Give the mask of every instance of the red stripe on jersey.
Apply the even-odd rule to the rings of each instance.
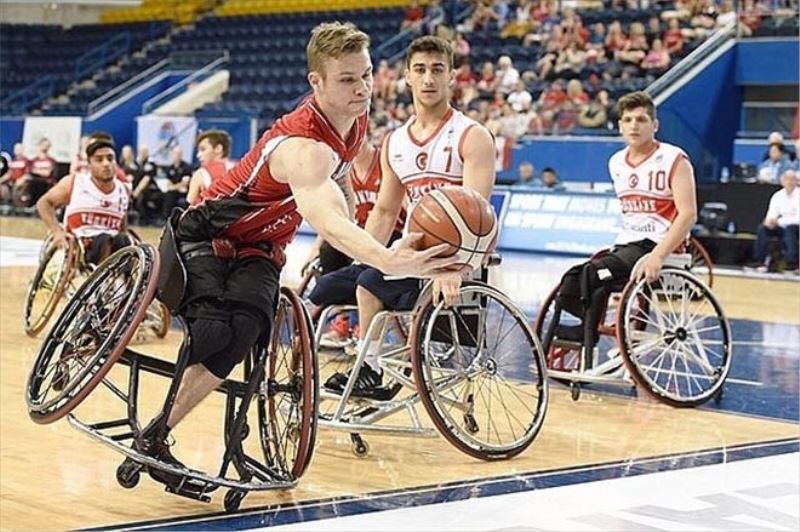
[[[625,194],[620,197],[620,207],[623,214],[634,213],[642,213],[655,214],[668,220],[672,220],[677,216],[677,210],[674,201],[670,198],[655,198],[640,194]]]
[[[685,155],[679,154],[675,159],[669,172],[668,176],[668,180],[669,188],[672,189],[672,182],[674,175],[677,170],[678,165],[681,160],[687,159]]]

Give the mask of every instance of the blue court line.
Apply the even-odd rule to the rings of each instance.
[[[626,460],[478,479],[379,492],[363,495],[338,497],[254,508],[233,514],[220,513],[145,521],[87,529],[94,531],[119,530],[245,530],[404,508],[571,485],[730,462],[796,452],[800,451],[800,438],[792,438],[772,441],[714,448],[685,453],[677,453],[632,460]]]

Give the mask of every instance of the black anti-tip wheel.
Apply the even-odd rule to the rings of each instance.
[[[223,504],[224,504],[224,508],[227,513],[231,513],[235,512],[239,509],[240,505],[246,494],[246,493],[240,490],[235,489],[231,489],[225,494]]]
[[[131,489],[138,485],[140,478],[140,472],[141,466],[127,459],[116,469],[116,479],[120,486],[127,489]]]

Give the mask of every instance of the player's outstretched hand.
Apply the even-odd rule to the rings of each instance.
[[[423,236],[419,233],[411,233],[395,242],[391,248],[392,257],[383,272],[388,275],[426,277],[431,277],[446,271],[458,261],[457,257],[437,257],[437,255],[447,251],[450,245],[445,243],[420,251],[416,250],[417,243]]]
[[[69,235],[65,231],[61,230],[53,233],[51,242],[54,247],[65,248],[68,246]]]

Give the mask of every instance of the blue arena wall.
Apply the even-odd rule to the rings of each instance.
[[[737,85],[797,85],[800,81],[800,55],[798,48],[800,41],[796,38],[765,38],[739,41],[736,48],[737,57],[736,61],[735,80]]]

